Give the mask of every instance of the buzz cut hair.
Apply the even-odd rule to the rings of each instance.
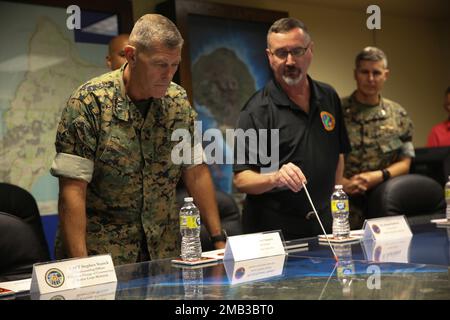
[[[169,49],[181,48],[184,42],[184,41],[178,29],[174,23],[164,16],[157,14],[146,14],[137,20],[131,32],[129,39],[129,44],[140,49],[146,50],[150,50],[156,45],[162,45]]]
[[[384,65],[384,69],[388,67],[388,63],[387,58],[384,52],[380,49],[376,47],[368,46],[369,47],[365,47],[362,51],[358,53],[355,59],[355,67],[358,68],[360,64],[361,61],[382,61]]]
[[[308,41],[312,38],[311,37],[307,28],[305,24],[301,21],[295,18],[289,17],[285,18],[282,18],[274,22],[269,29],[267,35],[267,45],[269,48],[269,41],[268,39],[270,34],[275,33],[286,33],[294,29],[299,28],[304,31]]]

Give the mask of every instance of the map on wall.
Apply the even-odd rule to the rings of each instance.
[[[247,101],[255,92],[263,87],[270,77],[270,70],[265,52],[267,30],[271,27],[269,23],[254,22],[197,15],[188,15],[192,83],[194,106],[198,113],[198,119],[202,121],[202,129],[205,131],[212,128],[219,129],[223,132],[229,128],[235,128],[240,112]],[[228,193],[232,193],[232,149],[226,140],[217,142],[222,146],[224,158],[221,164],[213,163],[210,168],[216,188]],[[207,147],[207,142],[203,147]]]
[[[15,184],[31,192],[37,200],[41,215],[55,214],[57,210],[58,180],[48,173],[55,154],[54,144],[56,132],[62,109],[73,90],[89,79],[107,72],[104,58],[107,53],[106,44],[75,42],[74,31],[67,28],[66,22],[68,15],[65,8],[61,8],[6,2],[0,2],[0,18],[2,22],[0,33],[3,48],[0,52],[0,181]]]

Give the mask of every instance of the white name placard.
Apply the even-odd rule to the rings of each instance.
[[[117,282],[117,278],[111,256],[109,255],[100,255],[83,258],[70,259],[47,263],[38,263],[33,266],[32,278],[30,292],[44,294],[102,284],[113,282]]]
[[[231,284],[236,284],[253,281],[270,278],[282,275],[285,261],[287,255],[283,254],[281,255],[268,257],[264,258],[241,261],[225,260],[224,265],[227,276]]]
[[[366,220],[364,224],[364,240],[370,240],[380,241],[397,239],[412,238],[412,233],[404,215],[395,216],[378,218]]]
[[[225,249],[224,260],[232,260],[239,261],[286,254],[281,237],[280,231],[275,231],[269,232],[248,234],[228,237],[227,240]]]

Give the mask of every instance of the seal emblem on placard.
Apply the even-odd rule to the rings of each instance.
[[[245,275],[246,271],[244,267],[242,267],[238,268],[235,272],[235,278],[238,279],[242,278]]]
[[[374,224],[373,223],[372,228],[373,232],[377,234],[379,234],[381,231],[380,227],[378,225]]]
[[[46,282],[50,287],[57,288],[63,285],[64,281],[65,281],[65,277],[62,271],[56,268],[52,268],[47,271],[45,275],[45,280]]]

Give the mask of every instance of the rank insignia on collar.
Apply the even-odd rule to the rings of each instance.
[[[322,111],[320,114],[321,119],[325,129],[328,131],[332,131],[335,127],[335,119],[332,114],[331,114],[328,112]]]

